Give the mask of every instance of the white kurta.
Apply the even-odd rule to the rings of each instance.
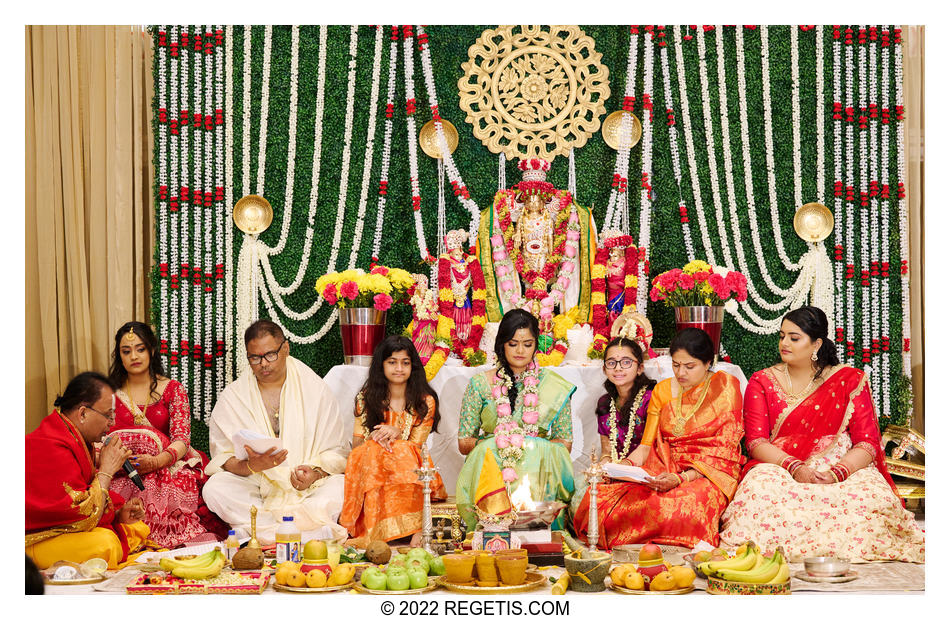
[[[247,477],[237,476],[221,468],[234,455],[233,435],[240,430],[248,429],[271,437],[275,436],[255,377],[250,368],[221,393],[211,415],[209,430],[211,460],[205,470],[210,477],[202,490],[208,507],[234,528],[250,533],[250,506],[258,506],[257,537],[264,544],[272,543],[283,516],[292,516],[304,538],[333,538],[341,542],[347,538],[346,529],[337,524],[343,501],[343,474],[347,461],[348,442],[336,400],[326,383],[309,367],[292,357],[288,357],[286,378],[281,391],[279,436],[289,455],[281,465]],[[330,474],[303,491],[295,490],[290,481],[290,473],[298,465],[318,466]]]

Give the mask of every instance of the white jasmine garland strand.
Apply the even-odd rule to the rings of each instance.
[[[181,340],[191,341],[190,328],[192,319],[190,303],[190,282],[189,278],[182,278],[179,283],[181,310],[180,322],[181,326]],[[186,261],[191,264],[189,244],[191,233],[189,222],[189,215],[192,210],[190,200],[180,199],[180,221],[181,225],[180,252],[180,257],[182,264]],[[181,184],[194,188],[189,179],[188,160],[189,134],[193,133],[190,129],[190,124],[186,118],[184,124],[180,126],[181,138]],[[180,95],[183,106],[187,106],[190,94],[189,65],[190,52],[186,48],[181,48],[181,90]],[[190,385],[190,355],[183,355],[179,348],[179,365],[182,385]]]
[[[498,180],[498,191],[502,191],[507,188],[506,181],[506,171],[505,167],[506,163],[506,159],[505,155],[502,151],[499,155]]]
[[[742,28],[737,28],[736,33],[739,107],[740,121],[740,135],[742,143],[745,200],[748,207],[747,215],[758,269],[768,289],[785,300],[797,289],[798,281],[787,289],[778,286],[771,278],[762,247],[759,225],[754,200],[754,191],[749,130],[745,60],[744,36]],[[767,309],[778,310],[789,306],[781,302],[777,304],[769,304],[760,298],[749,277],[749,291],[761,306]],[[749,276],[751,273],[746,265],[742,243],[737,240],[736,245],[743,273]],[[733,224],[739,220],[733,207]],[[730,197],[732,205],[737,204],[734,198]],[[719,79],[724,81],[724,72]],[[726,157],[727,163],[732,157]]]
[[[377,219],[373,237],[372,256],[374,260],[378,260],[381,244],[382,232],[388,187],[393,119],[395,112],[396,65],[398,60],[398,42],[391,39],[388,70],[389,74],[387,86],[387,110],[393,111],[384,119],[384,137],[380,177],[380,188],[386,187],[386,190],[377,191]]]
[[[406,119],[411,191],[413,206],[413,213],[417,245],[422,261],[427,262],[431,254],[427,248],[421,211],[421,196],[418,177],[418,153],[416,141],[418,135],[415,122],[415,115],[407,112]],[[413,53],[413,38],[404,36],[403,45],[403,60],[405,83],[405,98],[407,102],[415,99],[413,73],[414,66]]]
[[[180,313],[178,309],[180,301],[180,289],[171,289],[169,284],[170,292],[168,302],[162,309],[170,316],[170,327],[167,346],[170,359],[172,351],[178,351],[180,338],[179,325]],[[180,144],[180,128],[178,134],[170,132],[170,141],[169,160],[170,178],[169,189],[171,196],[177,196],[180,210],[181,199],[180,192],[181,183],[179,178],[180,170],[178,165]],[[179,211],[170,211],[170,238],[169,279],[180,272],[179,245]],[[172,121],[172,117],[179,118],[180,111],[179,88],[179,57],[171,56],[170,60],[171,70],[169,113],[169,125]],[[171,26],[168,35],[168,45],[179,42],[179,31],[177,26]],[[172,378],[180,380],[180,368],[169,363],[169,373]]]
[[[856,273],[870,270],[870,246],[868,212],[868,208],[863,206],[860,197],[861,191],[868,187],[868,141],[867,130],[859,130],[858,178],[855,188],[855,194],[859,205],[860,229],[860,264],[856,266]],[[867,88],[867,44],[859,44],[858,55],[858,107],[855,111],[855,117],[857,121],[868,107]],[[871,346],[869,333],[872,324],[869,287],[861,285],[862,326],[861,333],[862,361],[864,350],[869,350]],[[871,364],[862,362],[866,372]],[[860,30],[867,26],[859,26]]]
[[[214,311],[214,274],[213,254],[214,248],[220,248],[220,226],[215,226],[215,214],[214,200],[209,205],[205,197],[214,196],[215,180],[217,172],[214,148],[215,129],[213,123],[210,130],[204,120],[214,116],[214,97],[216,86],[214,79],[214,61],[215,47],[211,47],[212,55],[202,51],[205,63],[205,113],[203,117],[206,167],[205,174],[205,186],[203,199],[205,216],[205,247],[202,289],[204,301],[204,333],[202,341],[202,358],[198,363],[203,372],[205,387],[205,401],[201,417],[206,417],[210,414],[211,406],[216,394],[214,387],[214,329],[212,318],[216,319]],[[213,40],[215,25],[209,25],[205,36]],[[212,368],[206,367],[204,359],[210,353],[212,357]],[[207,290],[207,280],[211,276],[211,291]],[[214,230],[214,241],[212,236]]]
[[[357,26],[352,26],[349,50],[350,54],[347,94],[347,104],[344,121],[344,146],[342,156],[341,169],[345,172],[341,176],[340,195],[337,207],[337,218],[327,271],[331,271],[335,268],[340,246],[349,175],[345,171],[349,170],[351,156],[355,81],[356,77],[356,55],[358,39]],[[289,318],[296,321],[305,321],[316,313],[322,305],[322,296],[318,296],[313,305],[303,312],[297,312],[290,309],[278,293],[272,297],[280,310]],[[260,259],[264,277],[262,286],[267,286],[272,289],[277,289],[267,254],[260,252]],[[293,342],[303,343],[296,337],[288,336]],[[311,220],[308,224],[308,229],[313,228]],[[258,247],[263,247],[262,243],[258,240]]]
[[[734,183],[734,172],[732,164],[731,138],[729,129],[730,125],[726,87],[724,38],[721,27],[716,29],[717,55],[717,66],[719,89],[719,105],[723,147],[723,158],[731,225],[739,270],[744,274],[751,274],[746,259],[739,223],[738,204]],[[778,311],[788,307],[789,298],[785,297],[777,303],[772,303],[761,297],[750,278],[748,286],[749,295],[756,303],[767,310]],[[739,76],[740,90],[744,89],[745,76],[743,57],[738,57],[737,71]],[[724,229],[720,239],[724,254],[728,254],[729,239],[728,232]],[[743,135],[744,156],[747,162],[750,158],[745,151],[749,136]],[[767,274],[763,258],[759,263],[760,271]],[[704,98],[704,111],[708,103],[709,96]],[[747,126],[747,119],[743,118],[743,127]],[[749,206],[748,193],[744,203]],[[755,216],[752,212],[749,217],[750,222]],[[799,285],[797,281],[792,288],[797,289]],[[747,185],[746,192],[752,190],[751,186]],[[746,164],[747,174],[750,166]],[[737,32],[737,38],[743,36]],[[754,212],[754,204],[750,210]],[[727,223],[721,220],[722,225]]]
[[[881,396],[883,405],[881,413],[884,417],[889,419],[891,414],[890,390],[890,351],[885,351],[882,345],[881,366],[880,374],[882,378],[883,392]],[[881,252],[882,261],[890,262],[890,250],[889,241],[891,200],[882,198],[880,202],[881,214]],[[882,47],[881,51],[880,113],[889,108],[890,70],[890,55],[887,49]],[[881,184],[889,184],[890,125],[881,124],[880,129],[881,149],[881,173],[879,177]],[[890,277],[881,277],[881,297],[885,306],[881,318],[881,336],[890,339],[891,332],[890,323]],[[889,350],[891,346],[901,346],[896,343],[890,343]],[[899,270],[900,266],[890,266]],[[886,32],[888,27],[884,26]]]
[[[441,122],[437,121],[435,125],[438,139],[448,177],[457,187],[467,187],[454,161],[452,154],[449,150]],[[427,96],[431,106],[438,106],[437,92],[432,67],[431,53],[427,42],[422,45],[420,54],[424,81],[427,91]],[[476,202],[463,192],[456,195],[459,201],[469,212],[471,216],[469,232],[471,240],[477,239],[477,235],[480,217],[480,210]],[[417,26],[417,31],[420,35],[425,33],[424,26]]]
[[[376,125],[379,108],[379,90],[383,41],[383,27],[377,24],[374,49],[370,105],[366,143],[363,160],[363,174],[354,235],[354,240],[351,247],[351,252],[348,263],[348,269],[354,268],[362,241],[370,178],[372,170],[375,146]]]
[[[685,138],[688,168],[690,173],[691,185],[695,210],[699,218],[699,228],[707,261],[711,264],[717,264],[716,257],[709,235],[703,206],[694,145],[692,135],[692,130],[688,104],[688,91],[686,83],[686,71],[682,48],[682,26],[677,26],[677,34],[673,39],[677,62],[677,73],[681,107],[681,117],[683,121],[683,130],[682,134]]]
[[[224,147],[225,159],[224,180],[225,202],[223,206],[226,214],[234,203],[233,186],[233,160],[234,148],[233,125],[234,120],[233,105],[233,70],[234,26],[225,25],[225,54],[226,63],[224,117]],[[225,307],[224,315],[225,319],[225,368],[223,381],[231,382],[235,378],[234,365],[234,356],[238,349],[234,323],[235,314],[234,301],[233,224],[226,215],[221,224],[225,231],[225,289],[224,293]]]
[[[204,137],[203,122],[193,127],[192,155],[193,169],[193,183],[191,187],[191,199],[193,219],[193,226],[191,232],[193,247],[190,263],[191,271],[188,286],[194,293],[194,298],[192,303],[193,319],[190,323],[192,330],[191,345],[189,359],[194,361],[194,349],[202,345],[203,311],[201,284],[193,285],[194,274],[202,269],[203,227],[204,223],[203,192],[204,181],[203,172],[205,162],[202,145]],[[203,71],[202,63],[203,53],[199,46],[198,50],[190,53],[194,66],[194,84],[192,117],[203,118],[203,97],[204,89],[202,85]],[[193,367],[194,379],[191,396],[193,404],[192,415],[200,419],[202,406],[204,402],[204,387],[202,379],[202,364],[190,361]],[[195,40],[205,31],[204,27],[199,25],[195,29]],[[194,200],[196,193],[199,199],[197,204]]]
[[[685,207],[682,195],[682,186],[683,182],[678,142],[678,134],[675,124],[668,125],[669,142],[674,173],[676,181],[680,207]],[[669,67],[668,50],[665,46],[660,48],[660,56],[662,73],[664,84],[664,97],[666,110],[673,110],[672,86]],[[681,220],[681,224],[688,261],[693,261],[695,257],[695,252],[690,230],[689,223]]]
[[[874,264],[880,261],[879,213],[877,196],[871,196],[870,184],[878,179],[878,129],[876,121],[870,119],[870,108],[880,100],[877,90],[877,60],[874,43],[869,41],[863,48],[863,54],[867,55],[867,72],[864,90],[865,94],[862,115],[866,116],[868,129],[864,130],[868,146],[865,169],[867,175],[862,189],[868,193],[869,211],[870,230],[868,234],[870,247],[869,262],[865,267],[869,272],[870,288],[869,294],[870,300],[870,320],[865,322],[866,331],[871,332],[867,338],[871,350],[872,384],[872,398],[881,399],[880,355],[873,352],[874,340],[880,340],[880,314],[888,311],[887,304],[882,304],[879,294],[880,277],[872,274]],[[882,410],[878,401],[877,411]]]
[[[640,201],[639,247],[643,249],[645,265],[650,259],[650,237],[652,210],[651,188],[640,188]],[[642,144],[642,173],[641,178],[646,177],[649,185],[654,181],[652,167],[653,147],[652,143],[653,135],[653,122],[650,118],[650,113],[644,112],[642,122],[643,129]],[[652,42],[645,40],[644,55],[644,97],[649,96],[652,100],[654,93],[654,46]],[[637,307],[639,311],[646,312],[649,286],[646,285],[648,278],[644,277],[644,285],[637,287]],[[627,212],[627,208],[622,211]]]
[[[264,190],[266,166],[266,144],[268,135],[269,103],[272,39],[272,26],[268,24],[265,28],[262,68],[261,99],[261,107],[259,129],[256,194],[264,196]]]
[[[801,80],[799,64],[799,29],[797,25],[790,25],[791,41],[792,112],[793,154],[793,177],[795,205],[797,210],[803,203],[802,193],[801,132],[801,115],[800,98]]]
[[[287,174],[284,197],[281,213],[281,233],[277,244],[272,249],[261,243],[260,251],[262,257],[281,253],[285,247],[292,219],[294,199],[294,188],[296,159],[299,70],[299,26],[293,25],[291,29],[291,53],[288,131],[287,159]],[[269,114],[269,109],[267,114],[262,114],[262,124],[266,126],[266,118]],[[266,137],[260,143],[264,144],[262,152],[266,152]],[[262,178],[263,167],[259,167],[259,179]],[[259,188],[263,190],[263,182],[259,180]],[[272,273],[269,278],[277,283]]]
[[[252,34],[252,25],[244,25],[243,30],[244,35],[243,56],[243,77],[242,81],[243,93],[243,104],[242,109],[243,113],[242,150],[242,181],[243,187],[242,196],[246,196],[251,192],[250,165],[251,116],[250,112],[251,100],[250,94],[251,78]]]
[[[846,265],[854,265],[854,224],[853,201],[845,200],[845,250],[844,254]],[[853,45],[845,45],[845,88],[843,108],[854,108],[853,81],[855,70],[854,64]],[[845,187],[854,187],[854,151],[853,122],[845,122],[846,139],[845,164]],[[846,332],[846,341],[854,346],[854,326],[855,322],[854,307],[854,276],[845,279],[846,316],[849,317]],[[849,362],[853,365],[853,359]]]
[[[907,379],[911,379],[911,349],[910,298],[909,239],[908,235],[909,221],[906,199],[898,195],[898,223],[900,234],[900,255],[902,263],[900,276],[901,286],[902,314],[902,340],[900,344],[902,353],[902,372]],[[904,105],[903,90],[902,39],[893,43],[894,47],[895,105],[902,110]],[[901,120],[897,120],[896,137],[898,182],[906,188],[906,170],[904,144],[904,122],[901,114]],[[909,426],[913,420],[913,405],[908,409],[907,420]],[[902,265],[908,265],[907,274],[903,273]],[[905,341],[909,344],[904,346]]]
[[[640,36],[639,31],[635,32],[631,31],[628,47],[627,68],[625,78],[624,101],[632,100],[636,95],[637,50]],[[611,188],[609,199],[602,230],[613,228],[620,229],[620,222],[619,211],[626,207],[626,194],[631,190],[628,179],[628,186],[625,192],[619,192],[619,185]],[[622,140],[615,159],[614,178],[627,178],[629,173],[629,164],[630,154],[633,145],[628,145],[625,140]],[[622,118],[620,136],[628,136],[632,131],[632,118],[625,114]]]
[[[825,169],[824,124],[826,110],[824,100],[824,69],[823,26],[817,26],[815,31],[816,43],[816,116],[817,129],[816,133],[817,151],[817,201],[825,205]]]
[[[773,234],[778,252],[787,270],[794,271],[801,268],[801,261],[794,263],[788,256],[784,246],[779,219],[777,193],[776,188],[772,117],[772,105],[770,91],[770,72],[768,38],[768,26],[762,26],[759,30],[761,34],[761,41],[763,101],[765,128],[766,160],[770,207],[772,219]]]
[[[312,163],[311,189],[309,200],[308,219],[301,259],[292,283],[285,287],[278,284],[272,272],[269,261],[269,255],[275,253],[262,244],[260,256],[264,266],[264,273],[268,279],[268,285],[278,300],[284,295],[288,295],[299,289],[304,279],[309,263],[314,232],[314,221],[318,203],[318,194],[321,171],[322,153],[322,135],[324,122],[327,34],[327,26],[321,26],[318,51],[318,63],[314,137],[314,151]],[[341,229],[344,215],[342,208],[338,205],[334,228],[335,232]],[[318,296],[316,301],[310,310],[310,316],[322,306],[322,297]],[[336,254],[331,252],[331,257],[326,272],[332,271],[335,267]]]
[[[843,260],[836,260],[834,261],[835,285],[835,323],[838,328],[843,330],[845,326],[844,305],[845,288]],[[834,143],[833,147],[834,167],[834,177],[836,184],[843,179],[842,148],[843,120],[833,120],[833,127]],[[841,85],[841,60],[842,42],[832,43],[833,69],[833,101],[839,104],[843,101]],[[836,249],[843,246],[844,241],[843,218],[843,201],[839,191],[835,194],[833,208],[835,222],[834,229]],[[845,342],[836,342],[836,347],[839,359],[845,360]],[[819,84],[823,81],[823,67],[819,66],[817,70],[818,74],[816,79]],[[819,33],[819,39],[823,39],[823,33]],[[851,322],[852,317],[846,319]],[[820,111],[824,108],[818,107]]]
[[[215,178],[214,187],[216,204],[216,215],[215,274],[214,278],[215,304],[214,363],[215,395],[220,394],[225,384],[225,372],[229,346],[226,333],[225,283],[229,281],[231,273],[225,258],[225,250],[226,244],[224,238],[231,227],[227,217],[227,201],[217,201],[219,188],[225,188],[225,171],[226,161],[230,161],[231,150],[227,149],[225,142],[225,125],[217,123],[220,109],[223,118],[225,111],[224,93],[226,80],[224,60],[231,57],[227,53],[227,47],[219,46],[217,42],[214,50],[215,66],[215,99],[214,104],[215,126]],[[226,25],[215,25],[215,34],[220,31],[225,35]],[[223,356],[218,356],[218,342],[224,343]],[[223,271],[223,280],[217,280],[218,265]],[[205,417],[209,416],[211,411],[205,411]]]
[[[169,25],[161,25],[160,30],[166,34],[166,44],[157,48],[158,66],[157,95],[158,99],[158,107],[166,112],[166,122],[158,126],[159,145],[158,154],[158,165],[159,186],[165,188],[165,199],[159,196],[158,217],[159,221],[157,234],[159,246],[159,263],[169,266],[168,227],[168,197],[170,191],[173,196],[175,190],[168,185],[168,152],[170,119],[174,114],[168,103],[167,81],[168,49],[171,41]],[[169,306],[168,276],[159,279],[160,301],[160,310],[164,314]],[[159,323],[159,339],[167,343],[170,336],[167,313]]]
[[[326,322],[319,330],[307,336],[298,335],[282,323],[272,301],[260,270],[260,264],[257,265],[258,274],[256,280],[258,284],[258,292],[265,305],[268,315],[272,321],[279,325],[287,338],[291,341],[301,345],[312,344],[321,339],[337,321],[338,313],[336,308],[332,308],[329,316]],[[295,317],[290,316],[291,320]]]

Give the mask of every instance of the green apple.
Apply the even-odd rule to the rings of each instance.
[[[406,569],[411,569],[416,568],[421,570],[428,575],[429,569],[429,562],[425,558],[420,556],[411,557],[407,560],[406,565]]]
[[[378,568],[376,567],[369,567],[363,571],[361,578],[361,584],[365,586],[366,588],[374,590],[387,590],[387,575]]]
[[[321,540],[310,540],[305,544],[303,552],[303,557],[310,560],[324,559],[327,558],[327,546],[325,542]]]
[[[435,556],[429,563],[429,574],[438,576],[445,574],[445,568],[443,560],[441,556]]]
[[[415,589],[422,588],[428,585],[427,573],[420,568],[410,568],[408,571],[409,582],[410,588]]]
[[[407,564],[407,556],[399,553],[394,553],[391,557],[388,563],[388,566],[394,566],[405,567]]]
[[[409,550],[406,555],[408,559],[411,559],[419,557],[426,557],[427,553],[424,548],[418,547],[414,547]]]
[[[398,567],[392,567],[387,569],[386,584],[388,590],[396,591],[409,589],[410,583],[410,578],[406,570]]]

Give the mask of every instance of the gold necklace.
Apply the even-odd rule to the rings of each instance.
[[[686,422],[692,418],[699,409],[705,398],[711,382],[711,374],[703,379],[703,387],[699,397],[692,410],[685,417],[682,413],[682,404],[683,390],[678,394],[673,403],[673,408],[676,419],[673,426],[673,434],[679,436],[683,434]]]
[[[793,387],[790,375],[788,371],[788,366],[787,362],[784,366],[784,372],[788,386],[788,390],[787,395],[790,402],[797,402],[802,400],[803,396],[812,386],[815,380],[814,376],[805,387],[804,389],[794,394],[791,393]]]
[[[619,415],[613,398],[610,399],[609,419],[610,431],[610,440],[612,456],[612,462],[618,463],[630,454],[630,446],[635,425],[633,422],[640,419],[635,415],[641,406],[646,389],[645,386],[640,389],[634,402],[629,411],[631,412],[625,437],[622,456],[617,453],[616,447],[618,436]]]

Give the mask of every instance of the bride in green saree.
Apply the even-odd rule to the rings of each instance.
[[[574,490],[570,451],[573,435],[570,398],[576,387],[552,371],[539,367],[534,359],[540,330],[537,319],[524,309],[514,309],[505,314],[499,326],[494,348],[498,360],[496,367],[471,379],[462,400],[458,441],[460,453],[467,456],[457,481],[456,505],[469,530],[474,529],[477,521],[473,505],[497,514],[506,509],[508,502],[498,503],[502,481],[511,493],[525,483],[529,484],[531,499],[536,502],[556,500],[569,503]],[[555,529],[563,529],[564,517],[562,512],[551,526]],[[496,461],[498,467],[483,468],[488,457]],[[500,470],[501,478],[482,474]]]

